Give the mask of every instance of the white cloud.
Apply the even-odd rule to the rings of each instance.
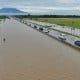
[[[56,10],[80,10],[80,6],[68,7],[54,7],[56,6],[51,7],[47,7],[41,6],[43,7],[37,6],[31,6],[19,5],[15,3],[14,4],[10,4],[6,6],[5,4],[5,8],[6,7],[18,8],[18,9],[29,12],[47,12],[53,10],[53,11]],[[68,1],[69,1],[70,0],[68,0]],[[1,7],[1,6],[0,5],[0,7]]]
[[[17,8],[25,11],[30,11],[28,10],[33,11],[41,11],[45,12],[51,10],[80,10],[80,7],[43,7],[31,6],[17,6]]]
[[[51,6],[47,7],[46,5],[42,6],[32,6],[34,5],[30,6],[28,6],[27,7],[26,3],[18,3],[20,4],[8,2],[9,3],[1,3],[0,1],[0,7],[8,7],[17,8],[23,11],[28,12],[41,13],[46,13],[51,11],[60,10],[80,10],[80,6],[73,5],[75,6],[73,7],[67,7],[55,6],[49,7]],[[66,3],[71,3],[76,1],[74,0],[58,0],[56,1],[63,3],[61,2]],[[27,4],[29,4],[31,3],[28,2]],[[22,6],[22,4],[23,4],[23,5]]]
[[[63,3],[73,3],[77,1],[75,0],[58,0],[58,2]]]
[[[23,11],[28,12],[34,14],[51,14],[51,11],[53,13],[57,11],[64,11],[64,12],[68,10],[69,12],[72,11],[77,11],[75,10],[79,11],[80,9],[80,7],[41,7],[37,6],[39,7],[35,6],[17,6],[17,8]]]

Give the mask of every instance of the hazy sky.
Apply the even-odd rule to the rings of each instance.
[[[80,14],[80,0],[0,0],[0,5],[1,9],[3,7],[12,7],[17,8],[21,10],[29,12],[35,14],[35,13],[38,14]]]

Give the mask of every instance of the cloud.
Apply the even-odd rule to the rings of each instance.
[[[58,2],[63,3],[73,3],[77,1],[75,0],[57,0]]]
[[[23,11],[28,12],[32,14],[60,14],[58,13],[65,14],[74,14],[77,13],[75,14],[79,14],[80,8],[80,7],[46,7],[42,6],[44,7],[37,6],[39,7],[35,6],[17,6],[17,8]],[[75,12],[75,13],[74,13],[74,12]]]
[[[28,11],[30,10],[37,11],[35,10],[40,11],[42,10],[42,11],[55,10],[80,10],[80,7],[45,7],[33,6],[18,6],[16,7],[26,11],[28,10]]]
[[[4,7],[8,7],[17,8],[24,11],[32,13],[47,13],[57,11],[64,10],[65,11],[69,10],[68,11],[74,10],[77,11],[75,10],[79,11],[80,9],[80,0],[0,0],[0,8]]]

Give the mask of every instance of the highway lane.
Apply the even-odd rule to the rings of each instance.
[[[29,22],[35,23],[43,26],[51,26],[51,29],[53,29],[65,32],[72,34],[76,36],[79,36],[80,38],[80,29],[76,28],[73,28],[69,26],[63,26],[55,24],[53,24],[46,22],[41,22],[33,20],[26,20]],[[27,19],[23,19],[23,21],[27,21],[25,20]]]
[[[75,41],[79,40],[80,42],[80,38],[67,34],[66,34],[62,32],[50,29],[48,35],[49,35],[58,39],[59,39],[60,34],[65,34],[65,38],[66,38],[65,42],[75,47],[79,48],[80,47],[74,44],[75,42]],[[39,23],[40,22],[36,23],[37,22],[30,20],[32,21],[26,20],[28,21],[24,20],[22,21],[30,25],[30,27],[34,27],[36,24],[37,28],[38,29],[43,26],[40,25],[42,25],[41,22]],[[44,33],[45,28],[43,31]]]
[[[40,32],[33,29],[28,26],[25,25],[15,20],[11,19],[9,20],[7,19],[4,24],[3,21],[0,25],[0,80],[80,80],[80,51],[75,50],[75,49],[56,40],[49,37],[48,36],[41,33]],[[5,43],[2,41],[5,36],[6,40]]]

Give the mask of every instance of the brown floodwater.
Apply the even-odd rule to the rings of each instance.
[[[8,20],[8,19],[4,22],[0,22],[0,80],[80,80],[80,51],[78,51],[73,48],[47,36],[48,35],[45,35],[17,21],[12,19]],[[5,42],[3,42],[3,38],[6,38]]]

